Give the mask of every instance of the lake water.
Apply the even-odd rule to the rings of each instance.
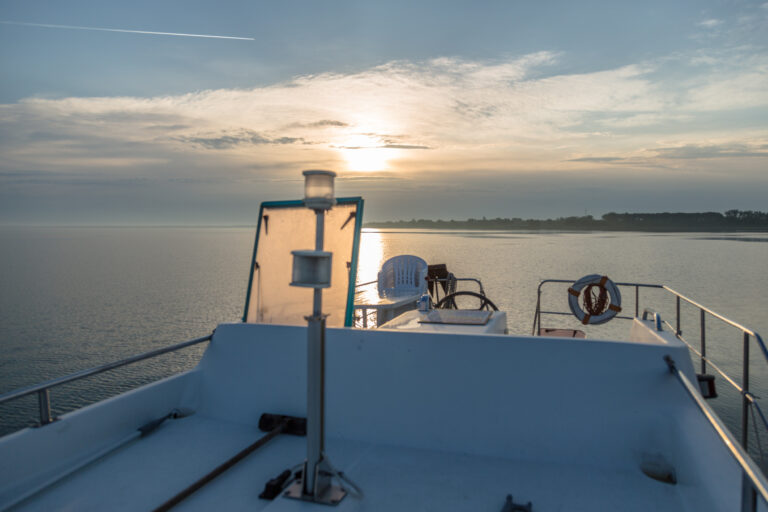
[[[0,393],[163,346],[208,334],[218,323],[237,321],[242,317],[254,232],[253,228],[0,228]],[[358,282],[374,280],[382,261],[396,254],[417,254],[431,263],[445,263],[455,275],[481,278],[488,296],[507,314],[510,333],[531,333],[538,281],[547,278],[575,279],[590,273],[606,274],[616,281],[665,284],[758,332],[768,335],[768,234],[646,233],[458,232],[419,230],[364,230]],[[54,413],[59,414],[121,391],[194,366],[205,346],[198,346],[51,390]],[[741,334],[708,318],[708,351],[734,378],[741,379]],[[30,397],[0,407],[0,435],[36,421],[36,398]],[[737,396],[718,378],[719,398],[710,402],[737,433],[740,410]],[[652,307],[674,324],[674,300],[658,290],[641,291],[641,307]],[[751,374],[753,393],[768,396],[768,366],[753,344]],[[630,322],[617,320],[587,330],[591,337],[626,336]],[[699,313],[684,305],[681,325],[685,336],[698,343]],[[542,297],[548,309],[568,310],[564,288],[554,288]],[[571,317],[553,317],[542,322],[544,326],[580,327]],[[624,311],[634,312],[634,292],[624,291]]]

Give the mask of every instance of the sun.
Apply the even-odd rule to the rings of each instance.
[[[367,172],[387,170],[388,164],[388,159],[387,150],[383,148],[363,148],[359,149],[345,149],[341,151],[346,161],[348,170],[352,171]]]
[[[346,162],[348,171],[365,172],[382,171],[388,169],[388,162],[392,157],[392,151],[386,147],[378,137],[362,134],[358,134],[346,138],[343,143],[337,147]]]

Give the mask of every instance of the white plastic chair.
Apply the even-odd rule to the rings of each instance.
[[[425,293],[427,288],[426,278],[428,270],[427,262],[419,257],[411,255],[398,255],[384,262],[378,276],[378,290],[379,296],[384,297],[418,295]]]

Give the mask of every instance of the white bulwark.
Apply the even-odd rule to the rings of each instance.
[[[339,506],[345,510],[502,510],[507,494],[517,503],[533,502],[533,510],[739,510],[742,471],[669,369],[663,357],[671,356],[691,379],[695,379],[686,347],[672,337],[658,337],[650,322],[634,321],[632,342],[494,335],[448,334],[329,328],[326,343],[326,436],[333,463],[364,491],[364,497],[349,495]],[[152,510],[262,435],[256,424],[263,413],[305,415],[306,328],[292,326],[229,324],[219,326],[198,368],[64,416],[46,427],[27,429],[0,440],[0,503],[7,503],[67,468],[130,435],[137,427],[176,408],[191,408],[196,414],[166,422],[152,434],[121,447],[20,504],[18,510]],[[178,505],[180,510],[315,510],[322,505],[281,498],[270,501],[257,498],[266,482],[304,457],[305,439],[299,436],[281,435]],[[676,484],[662,481],[670,473]]]

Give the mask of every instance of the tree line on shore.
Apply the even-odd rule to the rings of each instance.
[[[598,220],[591,215],[563,217],[554,219],[488,218],[460,220],[441,220],[417,219],[366,223],[366,227],[379,228],[465,229],[500,230],[590,230],[629,231],[749,231],[768,230],[768,212],[734,210],[724,212],[678,213],[606,213]]]

